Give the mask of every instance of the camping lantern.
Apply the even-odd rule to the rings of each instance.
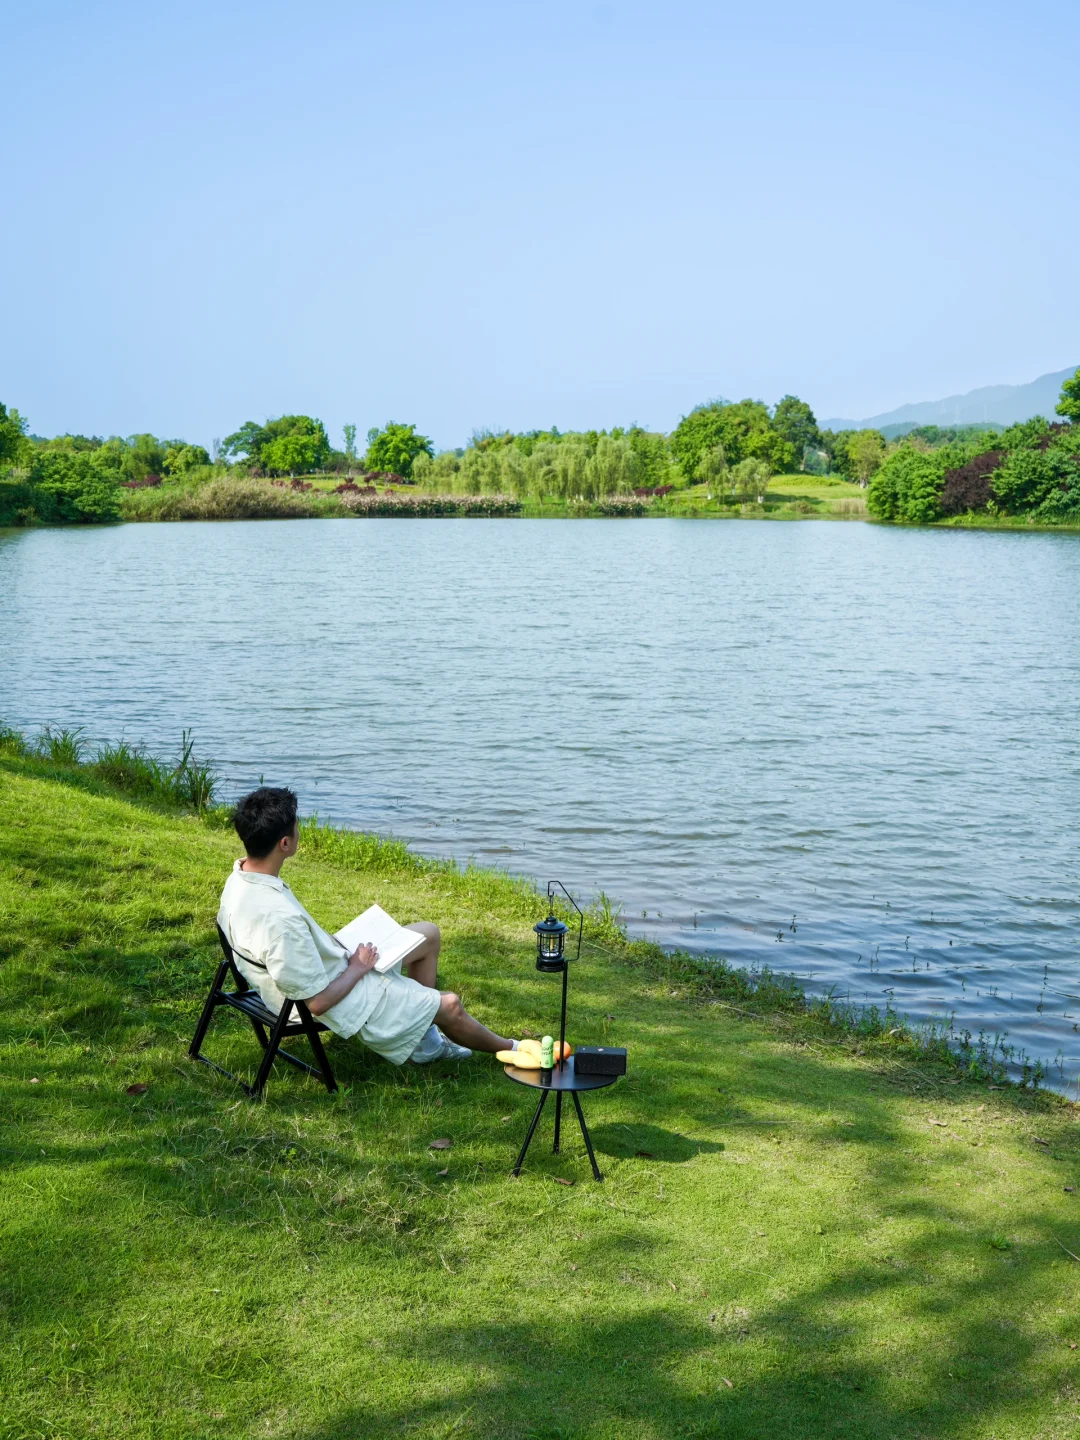
[[[563,953],[568,926],[554,915],[554,892],[558,886],[579,916],[576,959],[580,959],[583,927],[583,913],[564,885],[557,881],[549,881],[547,888],[548,916],[533,927],[537,937],[537,955],[536,968],[544,973],[562,973],[562,990],[559,1034],[560,1046],[557,1068],[562,1071],[565,1046],[565,1035],[569,958]]]
[[[602,1180],[580,1102],[578,1092],[610,1086],[625,1070],[625,1052],[618,1052],[623,1058],[622,1069],[615,1063],[605,1070],[595,1066],[587,1073],[578,1074],[575,1056],[566,1054],[567,989],[570,959],[580,959],[584,918],[581,908],[560,881],[550,881],[547,886],[547,917],[533,926],[537,941],[536,969],[542,972],[561,974],[561,1001],[559,1025],[559,1047],[555,1061],[546,1046],[542,1046],[539,1068],[531,1055],[525,1065],[514,1065],[512,1055],[499,1056],[506,1064],[505,1076],[514,1083],[539,1089],[540,1096],[512,1174],[519,1176],[549,1094],[555,1092],[554,1154],[560,1153],[563,1094],[569,1093],[575,1109],[595,1180]],[[578,915],[577,951],[573,957],[565,954],[565,943],[568,927],[555,914],[555,890],[559,889]],[[582,1047],[586,1051],[596,1051],[598,1047]]]
[[[568,927],[550,912],[547,918],[539,922],[533,927],[537,937],[537,954],[536,969],[545,972],[554,973],[563,970],[567,962],[564,957],[564,945]]]

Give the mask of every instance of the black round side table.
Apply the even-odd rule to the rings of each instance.
[[[573,1101],[595,1180],[602,1181],[603,1177],[598,1167],[579,1098],[579,1092],[602,1089],[613,1084],[620,1077],[613,1075],[576,1075],[573,1056],[569,1056],[561,1067],[557,1065],[548,1071],[507,1066],[504,1073],[511,1081],[540,1091],[540,1097],[512,1173],[515,1177],[520,1174],[524,1160],[549,1094],[554,1092],[556,1096],[556,1108],[553,1153],[559,1153],[563,1094],[569,1093]]]

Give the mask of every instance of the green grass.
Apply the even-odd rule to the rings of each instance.
[[[558,1158],[542,1129],[520,1181],[507,1178],[532,1102],[489,1058],[432,1070],[394,1069],[352,1043],[330,1047],[343,1091],[335,1098],[299,1074],[274,1075],[264,1102],[253,1104],[184,1053],[216,956],[212,917],[236,844],[219,820],[154,809],[108,792],[100,778],[13,756],[0,761],[0,1437],[293,1437],[302,1440],[477,1436],[665,1440],[669,1437],[993,1437],[1075,1437],[1080,1417],[1080,1321],[1076,1313],[1080,1219],[1080,1158],[1074,1109],[1051,1097],[978,1084],[902,1039],[844,1034],[776,987],[755,996],[741,980],[620,942],[611,924],[598,923],[572,982],[570,1039],[627,1044],[629,1077],[586,1103],[606,1180],[594,1185],[576,1133]],[[542,1033],[555,1023],[558,984],[534,971],[531,926],[540,910],[531,887],[491,872],[421,862],[396,843],[310,830],[289,881],[321,920],[335,926],[375,898],[400,918],[431,917],[445,930],[443,980],[498,1029]],[[255,1040],[225,1017],[212,1030],[208,1051],[232,1067],[254,1066]]]
[[[770,481],[763,503],[722,503],[716,499],[710,499],[708,487],[702,484],[673,491],[662,503],[666,513],[697,517],[802,519],[811,518],[867,520],[866,490],[837,478],[797,474],[774,476]]]

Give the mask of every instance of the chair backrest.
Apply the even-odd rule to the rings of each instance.
[[[240,993],[246,993],[251,989],[250,985],[237,966],[233,949],[221,926],[217,924],[216,928],[223,953],[230,972]]]

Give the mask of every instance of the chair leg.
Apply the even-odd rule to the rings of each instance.
[[[252,1016],[248,1016],[250,1022],[263,1050],[267,1049],[269,1042],[265,1027],[257,1020]]]
[[[252,1099],[258,1098],[264,1088],[285,1031],[293,1006],[293,1000],[286,999],[280,1011],[270,1036],[269,1041],[250,1093]]]
[[[337,1083],[324,1049],[318,1029],[306,1005],[298,1006],[300,1018],[311,1049],[321,1072],[324,1083],[331,1094],[337,1090]]]
[[[217,970],[194,1035],[189,1048],[189,1055],[193,1058],[200,1059],[200,1052],[217,1003],[217,996],[228,968],[228,962],[223,960]]]

